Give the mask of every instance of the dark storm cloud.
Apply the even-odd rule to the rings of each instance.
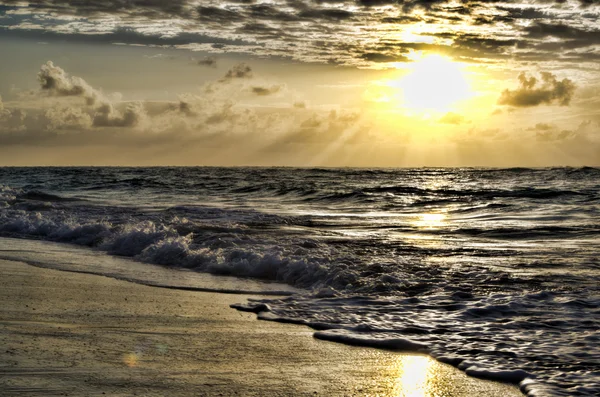
[[[555,75],[548,72],[541,72],[541,82],[535,76],[529,77],[524,73],[520,73],[519,78],[519,88],[515,90],[505,90],[501,95],[498,101],[499,105],[507,105],[515,107],[531,107],[546,104],[557,104],[561,106],[565,106],[569,105],[575,90],[575,84],[569,79],[558,80]]]

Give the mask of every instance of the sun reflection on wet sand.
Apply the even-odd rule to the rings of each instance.
[[[394,385],[392,395],[399,397],[427,397],[440,396],[444,395],[444,380],[439,376],[440,368],[440,363],[428,356],[408,355],[400,355],[396,363],[397,378],[393,379]]]
[[[131,353],[124,354],[123,359],[123,363],[130,368],[138,366],[139,360],[139,354],[133,352]]]

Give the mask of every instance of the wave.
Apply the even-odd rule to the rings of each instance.
[[[481,237],[499,239],[523,239],[546,238],[575,238],[587,236],[594,236],[600,234],[600,225],[592,224],[582,224],[575,226],[534,226],[512,227],[478,228],[456,228],[452,230],[423,230],[422,233],[428,234],[432,234],[449,235],[447,234]]]
[[[316,294],[278,299],[255,300],[245,305],[231,305],[236,309],[257,313],[258,319],[306,325],[314,329],[314,338],[354,345],[428,354],[438,360],[452,365],[475,377],[518,384],[526,395],[571,396],[596,395],[599,391],[596,373],[598,356],[595,346],[600,340],[595,331],[600,300],[588,291],[579,291],[577,300],[569,294],[545,291],[520,295],[512,295],[499,293],[485,296],[461,292],[438,292],[433,295],[409,298],[399,297],[375,297],[365,298],[318,291]],[[566,329],[579,336],[562,338],[559,333]]]
[[[229,275],[281,282],[298,287],[310,287],[320,284],[327,284],[342,289],[358,277],[354,272],[329,263],[330,259],[318,252],[319,243],[301,240],[287,246],[274,244],[265,246],[261,240],[230,232],[216,233],[211,225],[207,236],[200,232],[207,229],[193,229],[197,234],[180,235],[178,230],[187,230],[187,221],[180,219],[173,219],[167,224],[160,224],[150,221],[114,225],[109,222],[79,223],[70,218],[46,217],[40,213],[28,213],[21,211],[9,218],[0,216],[0,235],[7,237],[41,238],[50,241],[68,243],[92,247],[114,255],[131,257],[144,262],[178,268],[182,268],[219,275]],[[310,255],[312,249],[316,255]]]
[[[31,190],[33,191],[28,191],[18,195],[16,200],[31,200],[35,201],[56,202],[84,201],[82,199],[70,197],[64,197],[52,194],[46,193],[41,191]]]

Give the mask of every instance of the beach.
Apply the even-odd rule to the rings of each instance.
[[[252,296],[175,290],[145,286],[105,277],[34,267],[21,262],[1,260],[0,265],[0,343],[1,348],[0,385],[4,396],[37,396],[60,395],[85,396],[187,396],[249,395],[264,396],[311,395],[364,396],[521,396],[516,386],[475,379],[448,365],[440,363],[427,356],[343,345],[314,339],[308,327],[255,320],[255,315],[230,309],[230,304],[243,302]]]

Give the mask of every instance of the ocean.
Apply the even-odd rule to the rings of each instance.
[[[426,353],[478,377],[518,383],[524,393],[533,396],[600,396],[600,168],[483,169],[475,168],[355,169],[162,167],[156,168],[119,168],[43,167],[39,168],[0,168],[0,258],[21,260],[34,265],[109,276],[160,287],[269,295],[274,297],[234,306],[239,310],[255,311],[260,319],[301,324],[314,328],[316,338],[351,344]]]

